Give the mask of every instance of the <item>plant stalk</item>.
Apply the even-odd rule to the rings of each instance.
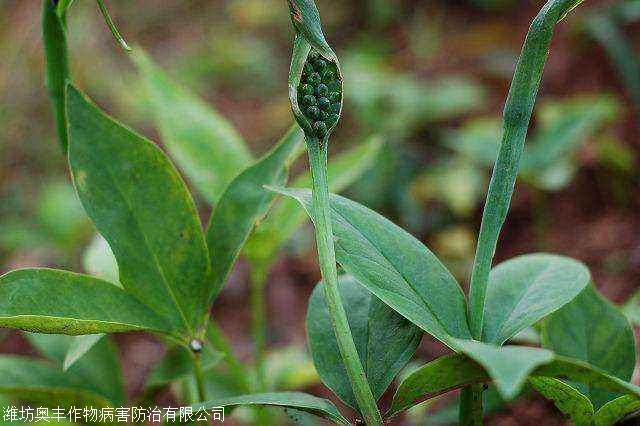
[[[338,288],[336,263],[329,200],[327,166],[328,140],[321,141],[315,138],[308,138],[307,142],[312,178],[313,202],[313,215],[316,232],[316,241],[325,297],[328,308],[331,315],[332,323],[345,368],[356,399],[361,412],[367,425],[382,425],[382,419],[362,366],[351,332]]]
[[[461,426],[479,426],[483,424],[483,384],[475,384],[464,388],[461,391],[460,397],[459,422]]]
[[[257,392],[263,392],[267,391],[265,364],[266,332],[266,302],[265,287],[267,275],[265,270],[260,266],[256,265],[252,267],[250,276],[251,292],[252,332],[254,359],[256,374],[256,387]]]
[[[206,343],[212,346],[216,350],[223,353],[230,372],[236,383],[242,387],[246,393],[251,393],[251,387],[247,380],[248,374],[243,364],[237,359],[232,350],[231,346],[215,321],[210,321],[207,328],[206,337],[207,335]]]
[[[201,353],[194,353],[194,367],[197,385],[198,391],[199,402],[203,402],[207,400],[206,395],[206,391],[204,383],[204,376],[201,361]]]

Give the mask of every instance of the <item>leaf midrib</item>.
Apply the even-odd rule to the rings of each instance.
[[[113,176],[111,168],[108,163],[106,168],[108,175],[133,218],[136,226],[142,237],[145,246],[152,256],[153,261],[157,269],[163,284],[169,295],[173,304],[178,312],[185,325],[186,329],[189,333],[194,333],[183,310],[179,304],[171,286],[165,276],[164,271],[154,250],[152,250],[151,246],[140,224],[140,221],[137,216],[129,201],[120,187],[117,180]],[[160,316],[163,317],[161,313],[156,311],[153,307],[142,302],[155,312]],[[149,143],[146,140],[145,143]]]

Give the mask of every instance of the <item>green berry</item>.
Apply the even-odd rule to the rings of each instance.
[[[320,115],[320,110],[319,108],[315,106],[312,106],[307,109],[307,116],[314,120],[318,118]]]
[[[335,78],[335,74],[333,71],[327,70],[322,73],[322,82],[327,83],[327,84],[333,82]]]
[[[331,111],[337,114],[340,112],[341,108],[341,103],[337,102],[332,104],[331,103],[330,109],[331,107]],[[324,99],[326,98],[322,98],[320,99]],[[321,108],[323,107],[321,106],[320,106]]]
[[[328,86],[331,92],[335,92],[339,94],[342,92],[342,89],[340,80],[336,80],[329,83],[328,82]]]
[[[313,62],[317,61],[320,57],[319,53],[313,49],[312,48],[308,56],[308,60],[313,61]]]
[[[312,65],[308,62],[304,65],[303,73],[306,75],[310,74],[314,72],[314,69]]]
[[[329,66],[329,64],[324,59],[320,59],[316,62],[315,67],[316,69],[320,71],[322,71],[326,70]]]
[[[309,106],[316,105],[317,102],[315,97],[312,95],[305,95],[302,100],[304,105]]]
[[[339,117],[338,114],[334,113],[328,115],[330,116],[325,120],[324,120],[330,127],[334,125],[338,121]]]
[[[319,137],[323,137],[326,135],[327,131],[327,127],[325,123],[321,121],[320,121],[313,123],[313,128],[316,133]]]
[[[329,100],[333,103],[338,102],[341,100],[341,94],[337,92],[333,92],[328,95]]]
[[[329,91],[328,87],[324,84],[319,84],[316,88],[316,92],[319,97],[326,97]]]
[[[330,107],[331,109],[331,103],[329,99],[325,97],[322,97],[318,99],[318,105],[321,110],[328,110]]]
[[[330,115],[328,112],[324,111],[320,111],[320,114],[319,114],[321,121],[325,121],[325,122],[329,119]]]
[[[307,77],[307,82],[312,85],[315,86],[321,83],[321,77],[319,73],[315,72],[314,72]]]
[[[304,95],[313,95],[314,93],[314,87],[309,84],[304,84],[301,89],[301,91],[303,94]]]

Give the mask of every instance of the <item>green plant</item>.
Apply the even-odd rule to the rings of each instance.
[[[509,206],[535,100],[555,25],[580,2],[575,0],[549,0],[534,20],[526,39],[505,107],[503,133],[485,205],[468,299],[448,269],[421,242],[379,214],[351,200],[329,193],[328,145],[342,111],[343,76],[337,56],[325,40],[314,0],[289,0],[292,22],[296,31],[289,81],[289,96],[297,124],[267,153],[257,161],[225,120],[175,85],[142,53],[135,58],[153,98],[153,108],[165,143],[196,188],[214,209],[204,232],[194,201],[186,185],[166,155],[157,146],[107,115],[68,80],[68,71],[57,59],[67,59],[62,18],[69,3],[44,1],[48,72],[58,85],[52,90],[60,140],[68,155],[72,178],[84,209],[108,245],[98,241],[88,255],[101,260],[95,272],[111,280],[52,269],[15,270],[0,277],[0,326],[41,333],[83,336],[74,340],[61,336],[29,335],[32,342],[52,363],[0,357],[0,392],[44,398],[49,405],[59,396],[70,397],[61,403],[119,404],[124,401],[119,374],[95,378],[97,364],[119,369],[110,342],[100,334],[142,330],[156,334],[167,346],[167,356],[154,368],[141,401],[168,384],[180,384],[195,411],[210,407],[273,406],[314,414],[339,424],[351,424],[330,401],[300,392],[274,392],[265,372],[263,287],[273,254],[301,223],[288,202],[280,203],[252,237],[280,193],[300,203],[313,222],[322,277],[309,302],[306,326],[312,358],[321,380],[369,425],[379,425],[419,403],[455,389],[462,389],[458,416],[462,425],[483,423],[483,383],[491,383],[504,401],[514,399],[526,384],[549,399],[578,425],[609,425],[638,409],[640,388],[628,383],[636,360],[634,332],[624,317],[594,290],[588,269],[581,262],[559,255],[542,253],[522,255],[492,267],[499,234]],[[256,382],[252,383],[252,373],[233,356],[230,346],[210,316],[210,309],[243,249],[252,263]],[[404,377],[387,412],[382,415],[377,401],[414,354],[425,331],[454,351],[413,371]],[[299,178],[298,185],[312,188],[284,188],[290,166],[303,149],[304,136],[312,175]],[[541,330],[542,348],[504,344],[534,324]],[[351,163],[363,153],[356,149],[335,162],[339,186],[352,179]],[[235,166],[228,169],[220,158],[216,167],[208,171],[202,157],[215,158],[224,145]],[[178,115],[185,120],[172,126],[166,119]],[[223,392],[210,392],[226,380]],[[336,261],[346,273],[338,275]],[[58,31],[46,32],[51,23]],[[109,251],[117,264],[117,275]]]

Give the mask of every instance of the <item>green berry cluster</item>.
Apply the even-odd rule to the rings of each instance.
[[[315,50],[311,49],[304,66],[302,79],[298,91],[298,100],[303,114],[312,122],[312,126],[318,137],[324,137],[328,131],[338,120],[341,107],[342,91],[340,76],[336,64],[325,59]]]

